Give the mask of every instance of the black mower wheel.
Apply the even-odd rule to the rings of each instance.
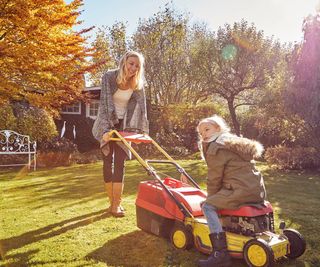
[[[247,242],[244,247],[244,251],[243,252],[244,258],[248,266],[253,267],[270,267],[274,266],[275,261],[274,254],[271,247],[268,244],[265,240],[261,239],[252,239]]]
[[[170,235],[170,240],[174,247],[178,249],[188,249],[192,248],[194,244],[194,240],[191,227],[190,228],[181,223],[176,223],[173,228]]]
[[[289,252],[286,256],[291,259],[294,259],[299,257],[305,252],[306,248],[306,242],[302,235],[296,230],[292,229],[285,229],[284,231],[283,229],[283,234],[287,237],[290,244],[290,254]]]

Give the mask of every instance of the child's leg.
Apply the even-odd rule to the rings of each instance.
[[[223,231],[219,218],[217,214],[217,209],[213,206],[207,203],[205,203],[202,205],[202,209],[205,216],[207,220],[208,226],[210,230],[210,233],[218,233],[223,232]]]
[[[228,254],[227,245],[226,234],[223,230],[218,216],[216,207],[206,203],[202,204],[202,209],[207,220],[208,226],[210,230],[209,236],[211,243],[213,249],[211,254],[207,260],[199,260],[198,266],[203,267],[213,266],[226,267],[230,267],[232,264],[229,253]]]

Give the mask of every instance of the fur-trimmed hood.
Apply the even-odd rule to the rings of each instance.
[[[257,141],[242,137],[239,137],[235,135],[228,133],[223,133],[216,139],[215,143],[218,145],[215,150],[216,150],[223,147],[228,149],[239,155],[241,157],[247,160],[250,160],[254,158],[260,158],[264,150],[263,145]]]

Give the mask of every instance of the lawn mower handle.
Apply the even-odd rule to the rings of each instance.
[[[163,189],[176,204],[181,212],[182,212],[185,217],[193,218],[193,216],[189,210],[180,202],[176,199],[176,198],[163,182],[159,176],[153,168],[149,166],[148,171],[148,173],[149,175],[154,177],[160,184]]]
[[[178,172],[185,175],[188,179],[196,188],[201,189],[200,187],[188,173],[181,167],[178,163],[166,160],[145,160],[148,164],[151,163],[169,164],[171,164],[175,166]]]
[[[127,137],[122,136],[117,130],[113,130],[109,132],[110,140],[111,141],[119,141],[121,142],[128,148],[138,161],[145,169],[149,175],[154,177],[160,184],[162,188],[166,191],[171,199],[175,202],[179,209],[183,214],[184,216],[193,218],[193,216],[189,210],[181,203],[176,199],[172,193],[162,181],[160,177],[156,172],[156,170],[149,165],[147,161],[142,158],[131,146],[126,139]],[[152,138],[148,136],[150,143],[151,143],[168,159],[167,161],[177,166],[185,173],[185,171],[162,149]],[[187,174],[187,177],[195,183],[191,177]]]

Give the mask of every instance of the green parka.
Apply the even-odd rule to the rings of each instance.
[[[266,192],[263,177],[255,167],[253,158],[260,156],[263,151],[262,145],[255,141],[245,138],[240,137],[227,133],[223,133],[214,141],[210,143],[202,143],[203,155],[206,161],[208,167],[207,188],[207,197],[206,202],[214,206],[219,209],[236,209],[244,205],[251,204],[257,204],[262,203],[266,198]]]

